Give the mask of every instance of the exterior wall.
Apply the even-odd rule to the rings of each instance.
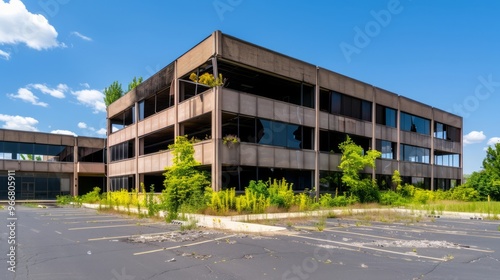
[[[315,179],[319,179],[319,171],[339,171],[340,155],[319,152],[319,130],[327,130],[364,137],[369,140],[373,149],[377,140],[385,140],[397,144],[396,159],[378,159],[375,171],[364,170],[373,174],[390,175],[398,168],[402,176],[411,177],[462,180],[462,167],[451,167],[434,165],[434,150],[460,155],[462,161],[462,143],[434,138],[434,121],[462,129],[463,125],[462,118],[374,86],[275,52],[218,32],[212,34],[168,66],[173,76],[172,89],[175,95],[175,105],[108,136],[108,147],[129,140],[135,139],[136,147],[135,157],[126,160],[109,163],[108,177],[135,175],[137,185],[144,174],[158,174],[171,164],[171,153],[166,151],[140,156],[139,138],[173,125],[176,136],[183,134],[181,122],[196,122],[198,116],[211,113],[211,139],[195,144],[195,158],[205,166],[211,166],[214,189],[220,188],[222,166],[252,166],[274,168],[305,170],[316,170]],[[325,112],[319,110],[319,96],[315,97],[315,109],[223,87],[208,90],[191,98],[180,102],[179,78],[199,67],[212,61],[213,74],[218,75],[217,61],[227,62],[250,71],[262,72],[286,80],[313,85],[318,96],[320,90],[334,91],[363,100],[372,102],[372,121],[365,121]],[[243,142],[232,146],[222,144],[222,111],[314,128],[315,141],[312,150],[298,150]],[[401,111],[430,120],[430,135],[400,130],[400,115]],[[133,90],[108,107],[108,118],[134,106],[138,115],[137,102],[147,97],[143,90],[140,96]],[[429,164],[401,161],[400,144],[404,144],[430,149]],[[376,124],[376,104],[394,109],[397,113],[397,128]]]
[[[70,194],[77,195],[79,184],[78,180],[79,176],[95,176],[105,178],[105,163],[101,162],[79,162],[78,148],[104,149],[106,145],[106,140],[101,138],[81,137],[35,132],[8,130],[0,129],[0,141],[35,145],[38,144],[66,147],[66,150],[72,152],[72,161],[61,161],[46,158],[47,153],[39,156],[46,159],[38,160],[25,160],[16,158],[10,159],[0,159],[0,170],[15,170],[19,177],[20,181],[29,184],[28,187],[19,185],[19,190],[22,195],[18,199],[55,199],[55,194]],[[64,181],[64,190],[56,191],[50,183],[54,179],[61,180],[61,188]],[[42,188],[36,184],[36,180],[45,182]],[[1,188],[0,190],[0,198],[3,194]],[[68,187],[68,193],[66,193],[66,187]]]

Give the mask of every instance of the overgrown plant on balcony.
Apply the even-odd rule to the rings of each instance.
[[[240,139],[239,137],[235,135],[230,134],[228,135],[227,135],[222,138],[224,146],[225,145],[237,144],[240,143]]]
[[[198,83],[206,85],[210,87],[213,87],[220,86],[224,85],[224,80],[222,74],[219,73],[218,78],[214,77],[214,75],[209,73],[205,73],[199,76],[195,73],[192,73],[189,77],[190,80],[196,83]]]

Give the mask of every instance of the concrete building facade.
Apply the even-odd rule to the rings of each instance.
[[[87,193],[97,186],[104,190],[106,186],[105,172],[105,139],[35,132],[8,130],[0,129],[0,170],[4,170],[0,176],[0,200],[7,200],[8,175],[7,170],[15,170],[16,190],[16,199],[23,200],[29,199],[42,200],[53,200],[58,195],[75,195]]]
[[[285,178],[293,183],[295,190],[311,189],[318,186],[317,191],[331,191],[341,188],[339,166],[341,156],[338,146],[348,135],[365,149],[373,148],[382,152],[382,158],[378,159],[374,170],[366,170],[367,176],[372,176],[383,189],[388,187],[394,170],[399,170],[404,181],[433,189],[447,189],[462,181],[462,118],[374,86],[252,44],[217,31],[108,107],[107,116],[108,190],[138,188],[141,182],[147,186],[154,185],[157,191],[162,189],[164,168],[170,166],[172,161],[168,145],[173,143],[176,136],[185,135],[195,139],[195,157],[201,164],[201,168],[210,171],[213,189],[217,190],[230,186],[242,191],[251,179]],[[188,78],[192,73],[222,75],[224,79],[224,86],[209,87],[192,81]],[[238,136],[239,144],[224,143],[227,136]]]

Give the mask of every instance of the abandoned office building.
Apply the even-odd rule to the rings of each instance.
[[[171,165],[172,156],[167,147],[180,134],[199,140],[194,143],[195,157],[201,164],[201,168],[210,172],[213,189],[233,187],[241,192],[252,179],[285,178],[292,183],[295,190],[310,189],[320,184],[320,191],[333,191],[340,183],[339,165],[341,156],[338,145],[349,136],[365,149],[374,148],[382,152],[382,158],[377,160],[375,170],[367,172],[383,187],[389,184],[394,170],[399,170],[404,182],[416,184],[432,189],[447,189],[462,181],[462,118],[457,116],[365,83],[266,49],[216,31],[177,59],[108,107],[107,121],[108,185],[111,190],[137,188],[142,181],[148,189],[154,183],[157,192],[163,188],[164,168]],[[194,82],[189,78],[192,73],[222,75],[224,82],[223,86],[210,87]],[[225,137],[233,135],[239,137],[239,143],[224,143]]]
[[[105,139],[35,132],[8,130],[0,129],[0,170],[4,171],[0,175],[0,200],[7,200],[8,170],[15,170],[16,199],[23,200],[27,199],[46,200],[53,200],[58,195],[73,195],[84,194],[92,190],[95,185],[105,190]]]

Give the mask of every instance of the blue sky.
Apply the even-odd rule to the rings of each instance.
[[[102,100],[102,91],[114,81],[119,81],[125,89],[134,76],[148,77],[175,59],[216,30],[377,86],[464,117],[464,173],[480,170],[485,147],[500,140],[500,132],[498,108],[500,101],[500,22],[498,18],[500,2],[495,0],[473,1],[376,0],[370,1],[283,1],[245,0],[169,1],[26,0],[0,0],[0,127],[6,128],[105,137],[105,107]]]

